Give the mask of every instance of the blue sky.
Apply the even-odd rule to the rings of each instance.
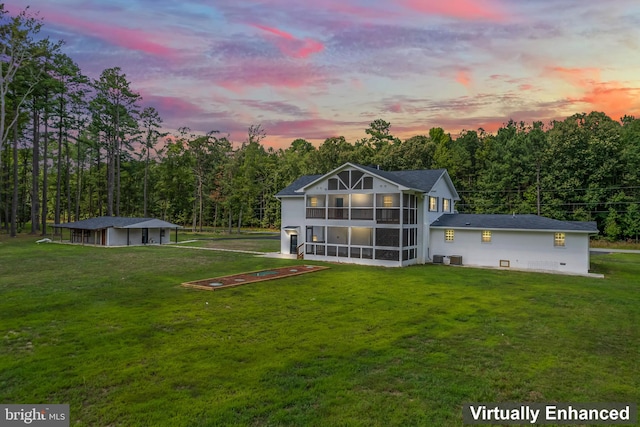
[[[53,39],[66,41],[63,51],[77,62],[85,74],[96,79],[104,68],[120,66],[134,89],[143,96],[142,105],[157,108],[168,131],[187,126],[195,132],[218,131],[241,143],[249,125],[261,124],[267,133],[266,145],[286,148],[295,138],[304,138],[317,145],[329,137],[343,135],[351,142],[366,136],[364,130],[378,117],[390,122],[392,134],[402,138],[426,133],[435,126],[455,135],[462,130],[482,128],[491,133],[510,119],[529,123],[539,120],[545,123],[580,112],[603,111],[616,120],[626,114],[640,116],[640,3],[635,0],[616,0],[608,2],[564,0],[407,0],[391,1],[319,0],[311,3],[292,0],[181,1],[151,0],[104,1],[74,0],[22,0],[6,7],[13,13],[27,6],[44,20],[44,33]]]

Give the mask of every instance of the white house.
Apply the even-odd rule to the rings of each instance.
[[[182,227],[159,219],[103,216],[74,222],[54,225],[54,228],[66,228],[71,230],[70,242],[74,243],[89,244],[107,246],[119,246],[140,245],[169,243],[171,230],[177,230]]]
[[[446,262],[480,266],[557,271],[579,274],[587,273],[589,268],[589,235],[598,232],[595,223],[564,222],[533,215],[468,215],[455,213],[455,204],[459,197],[446,170],[385,171],[351,163],[347,163],[324,175],[310,175],[301,177],[275,195],[281,202],[281,252],[306,259],[386,266],[403,266],[433,262]]]
[[[434,258],[439,261],[438,256],[452,260],[459,256],[465,265],[498,267],[529,270],[551,271],[578,274],[588,273],[590,260],[589,251],[589,235],[598,232],[595,222],[575,222],[561,221],[534,215],[455,214],[441,216],[430,225],[430,247]]]

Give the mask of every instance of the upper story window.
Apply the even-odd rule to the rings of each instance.
[[[393,196],[389,195],[384,195],[383,198],[383,206],[386,207],[393,207]]]
[[[328,190],[365,189],[373,189],[373,177],[365,175],[363,172],[355,170],[348,170],[339,172],[336,177],[328,178]]]
[[[485,230],[483,231],[482,232],[481,240],[483,243],[487,243],[491,242],[492,238],[492,232],[489,230]]]
[[[439,198],[430,196],[429,199],[429,211],[437,211],[438,209],[438,199]]]
[[[565,233],[554,233],[554,246],[557,247],[564,247],[565,245]]]
[[[450,212],[450,199],[443,198],[442,204],[442,208],[443,212]]]
[[[318,198],[316,197],[311,197],[309,200],[309,206],[312,207],[317,207],[318,205]]]
[[[445,232],[445,242],[453,242],[454,240],[454,230],[452,229],[446,229]]]

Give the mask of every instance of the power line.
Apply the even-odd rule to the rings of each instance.
[[[585,191],[608,190],[615,190],[636,189],[640,189],[640,186],[627,186],[623,187],[609,187],[587,188],[565,189],[540,189],[541,193],[565,192],[578,191]],[[467,193],[522,193],[527,190],[521,189],[515,190],[509,189],[504,190],[457,190],[458,194]],[[535,188],[535,185],[531,185],[526,188],[528,189]]]

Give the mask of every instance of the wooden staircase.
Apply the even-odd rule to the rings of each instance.
[[[296,247],[297,259],[301,260],[304,259],[304,250],[302,249],[304,246],[304,242]]]

